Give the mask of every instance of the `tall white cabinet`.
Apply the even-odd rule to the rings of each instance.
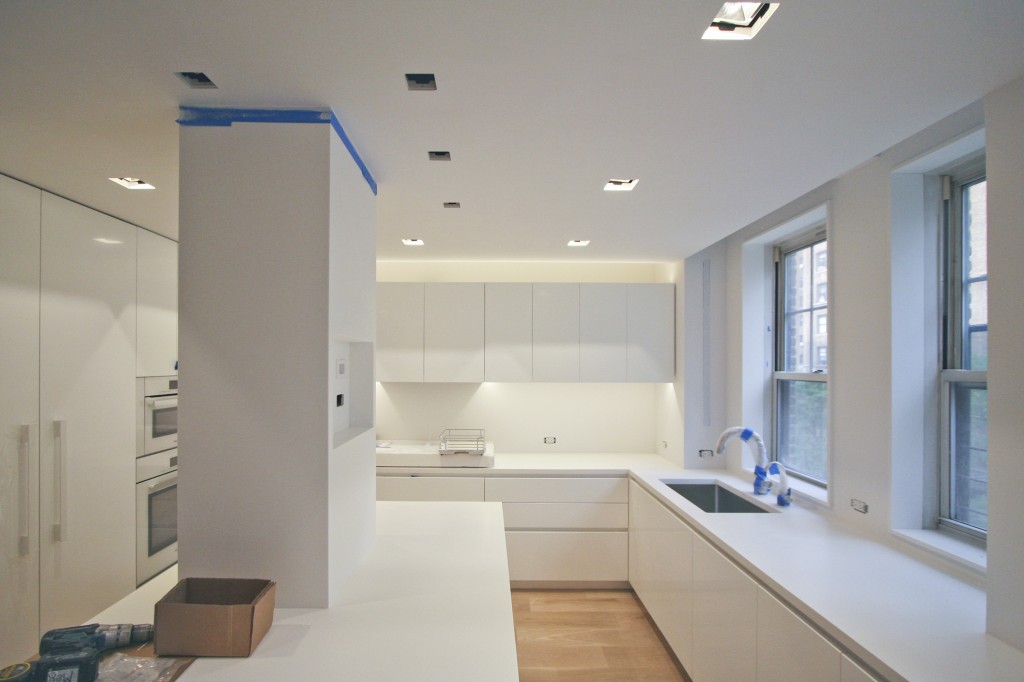
[[[177,375],[177,292],[178,250],[176,242],[140,228],[138,232],[137,255],[137,346],[136,371],[138,377]]]
[[[484,316],[485,289],[483,283],[429,283],[424,285],[424,337],[423,378],[425,382],[483,382],[485,373],[484,350],[485,345]]]
[[[5,567],[0,586],[4,608],[10,608],[0,627],[15,629],[0,638],[0,656],[13,661],[31,654],[40,631],[81,622],[134,589],[134,499],[136,328],[136,227],[6,178],[0,178],[0,205],[3,270],[0,282],[0,326],[4,339],[0,401],[3,406],[2,484],[4,488],[3,554]],[[17,510],[8,516],[7,500],[16,500]],[[11,479],[17,494],[9,496]]]

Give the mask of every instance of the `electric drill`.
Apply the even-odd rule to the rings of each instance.
[[[34,663],[34,670],[23,670],[31,677],[15,677],[15,666],[10,666],[11,673],[0,671],[0,679],[14,679],[35,682],[62,682],[68,680],[79,682],[95,682],[98,676],[99,661],[104,650],[148,642],[152,639],[153,627],[149,624],[138,625],[126,624],[109,625],[91,624],[82,626],[55,629],[45,633],[40,641],[39,660]],[[4,673],[11,674],[9,678],[2,677]]]

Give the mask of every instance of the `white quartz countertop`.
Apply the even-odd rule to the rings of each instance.
[[[471,680],[506,681],[519,680],[502,513],[500,503],[464,502],[377,502],[376,540],[354,575],[346,582],[340,604],[328,609],[276,609],[273,626],[250,658],[198,658],[180,679],[254,682],[290,680],[431,681]],[[91,622],[153,622],[153,605],[177,582],[177,571],[170,569],[97,616]]]
[[[653,454],[626,454],[498,453],[493,469],[433,471],[379,467],[378,474],[462,475],[489,476],[627,475],[775,594],[784,599],[849,652],[889,679],[931,682],[943,680],[992,680],[1020,682],[1024,679],[1024,653],[985,633],[986,596],[984,590],[911,555],[897,540],[887,543],[860,534],[823,512],[817,504],[795,500],[792,506],[770,514],[708,514],[672,491],[662,480],[717,480],[761,503],[776,508],[773,495],[753,498],[750,481],[723,470],[686,470]]]

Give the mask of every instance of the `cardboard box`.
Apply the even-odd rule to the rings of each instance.
[[[272,625],[276,591],[276,582],[259,579],[210,578],[184,578],[155,605],[154,644],[157,655],[186,656],[246,657],[253,652]]]

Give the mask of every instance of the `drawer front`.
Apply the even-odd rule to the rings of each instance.
[[[539,502],[558,503],[581,502],[608,503],[628,503],[628,479],[624,478],[488,478],[486,486],[486,500],[506,502]]]
[[[377,476],[377,501],[484,501],[484,479],[469,477],[381,476]]]
[[[621,503],[532,503],[504,502],[503,509],[506,529],[548,529],[555,530],[578,529],[603,530],[628,530],[628,505]]]
[[[508,531],[506,535],[510,579],[527,581],[628,581],[628,533],[623,531],[613,532],[576,532]]]

